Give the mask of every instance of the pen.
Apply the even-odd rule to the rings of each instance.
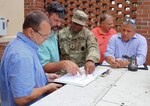
[[[110,69],[108,69],[100,75],[102,76],[100,77],[104,77],[110,73]]]

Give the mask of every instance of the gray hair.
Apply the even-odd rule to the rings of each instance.
[[[134,28],[135,30],[136,28],[136,20],[135,20],[131,18],[126,18],[124,22],[123,21],[123,25],[131,24]]]

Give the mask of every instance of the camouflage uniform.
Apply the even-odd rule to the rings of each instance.
[[[87,60],[91,60],[95,63],[97,63],[99,60],[99,52],[98,45],[94,36],[93,33],[86,28],[84,27],[80,32],[76,34],[77,33],[72,33],[69,29],[69,27],[62,29],[59,33],[59,40],[61,56],[60,55],[61,60],[71,60],[77,64],[79,65],[77,66],[84,66],[84,65]]]
[[[86,61],[88,60],[92,60],[95,63],[99,62],[99,57],[100,59],[99,53],[100,55],[98,45],[95,37],[91,31],[84,27],[83,27],[81,31],[75,33],[70,30],[70,27],[68,27],[61,30],[58,35],[59,41],[60,51],[61,55],[60,56],[61,60],[72,60],[74,62],[79,66],[84,66]],[[86,24],[87,15],[83,12],[81,11],[77,11],[74,15],[72,19],[72,21],[83,26],[87,25]]]

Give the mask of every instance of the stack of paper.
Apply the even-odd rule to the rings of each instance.
[[[84,86],[95,80],[98,76],[105,72],[109,70],[109,67],[98,66],[94,69],[96,70],[91,74],[86,75],[85,72],[84,67],[81,67],[80,70],[82,73],[82,75],[81,75],[78,73],[77,75],[73,75],[69,73],[68,73],[61,77],[54,80],[54,82],[64,83],[69,84],[71,84],[79,86]]]

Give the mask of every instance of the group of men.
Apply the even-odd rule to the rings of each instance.
[[[0,90],[2,102],[2,106],[8,106],[29,105],[42,98],[48,94],[56,90],[63,85],[52,83],[46,83],[60,76],[59,75],[50,73],[55,73],[60,71],[67,72],[74,74],[80,73],[79,67],[84,66],[87,75],[91,73],[95,70],[95,62],[100,64],[105,60],[109,63],[111,67],[115,68],[119,68],[127,66],[130,62],[129,59],[122,58],[123,55],[126,55],[130,57],[135,54],[138,66],[144,64],[146,60],[147,50],[147,42],[145,38],[141,35],[136,33],[136,22],[132,19],[128,19],[122,24],[121,29],[121,33],[117,33],[113,28],[113,17],[107,14],[103,14],[100,19],[100,26],[93,29],[91,31],[85,27],[88,16],[83,11],[76,9],[72,12],[74,12],[70,26],[62,29],[61,30],[63,19],[65,16],[65,10],[63,5],[56,2],[52,2],[47,5],[45,13],[38,11],[33,11],[26,15],[25,20],[23,24],[23,32],[19,32],[16,39],[9,43],[4,52],[1,63],[0,78]]]

